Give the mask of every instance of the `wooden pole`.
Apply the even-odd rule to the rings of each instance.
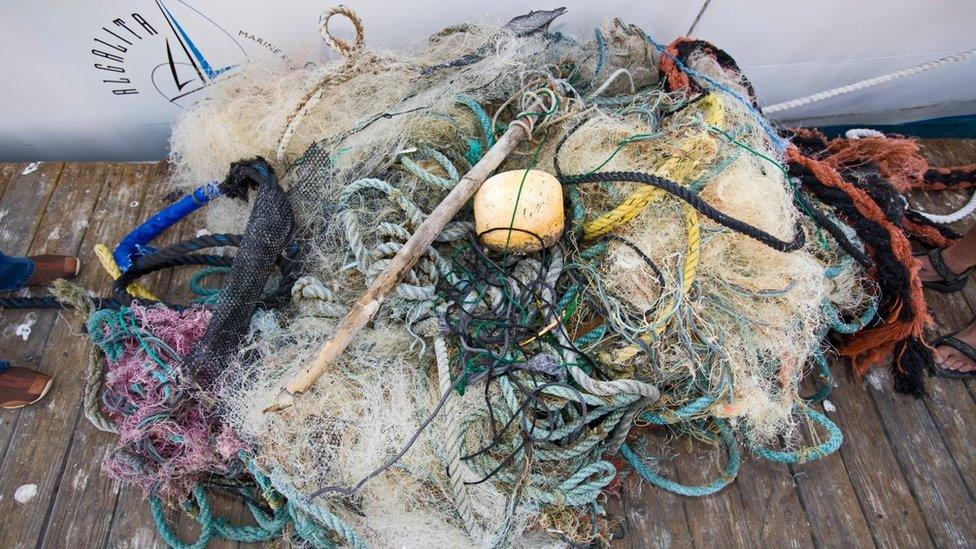
[[[279,410],[289,407],[297,396],[305,391],[338,359],[354,338],[376,315],[381,305],[404,275],[409,272],[437,236],[469,199],[473,196],[488,177],[528,135],[527,129],[531,121],[512,122],[502,136],[458,183],[414,233],[337,326],[330,338],[324,342],[315,355],[303,368],[286,382],[276,398],[276,402],[267,408],[265,412]],[[543,111],[542,104],[536,104],[527,112],[538,113]]]

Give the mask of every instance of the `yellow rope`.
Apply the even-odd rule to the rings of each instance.
[[[699,260],[700,244],[700,225],[697,211],[689,204],[683,202],[683,208],[685,216],[687,236],[687,246],[683,272],[682,295],[687,295],[690,291],[692,285],[696,277]]]
[[[701,132],[681,142],[676,153],[653,172],[657,175],[668,178],[682,184],[686,184],[697,178],[705,167],[706,156],[700,152],[714,150],[714,140],[708,132]],[[633,219],[650,203],[661,198],[666,193],[655,187],[643,186],[636,190],[613,210],[584,224],[584,238],[589,240],[614,231]],[[705,124],[718,127],[724,126],[724,110],[718,97],[710,94],[696,104],[702,111]]]
[[[104,244],[97,244],[94,248],[95,253],[103,267],[114,280],[118,279],[121,275],[121,271],[114,259],[110,250]],[[141,298],[154,301],[160,300],[149,290],[137,282],[134,282],[127,287],[128,292],[135,297]]]
[[[686,230],[686,249],[683,266],[680,293],[681,299],[670,298],[659,308],[655,318],[653,331],[655,336],[662,334],[683,300],[689,293],[696,277],[700,250],[700,224],[697,211],[687,203],[682,203]],[[615,230],[635,217],[651,202],[664,196],[665,192],[653,187],[642,187],[633,193],[611,212],[584,225],[585,238],[593,238]],[[684,141],[679,147],[679,153],[669,159],[655,173],[683,184],[689,183],[698,177],[704,167],[704,156],[691,154],[693,151],[713,149],[713,142],[709,134],[704,132]],[[720,128],[724,121],[724,113],[719,98],[711,95],[698,102],[703,111],[705,123]],[[629,345],[613,353],[610,363],[619,364],[631,359],[642,350],[636,345]],[[652,342],[651,334],[645,334],[639,339],[648,345]]]
[[[697,211],[685,202],[683,206],[686,230],[686,251],[683,262],[681,293],[682,298],[688,295],[696,277],[699,260],[700,244],[700,224]],[[654,324],[654,335],[660,335],[665,330],[670,319],[675,313],[682,300],[676,300],[672,298],[658,310]],[[636,345],[630,345],[615,352],[611,363],[618,364],[628,360],[637,355],[642,350]],[[644,343],[649,344],[653,341],[650,335],[646,334],[640,337]]]

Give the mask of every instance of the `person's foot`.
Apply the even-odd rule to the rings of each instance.
[[[971,251],[966,250],[963,246],[957,244],[942,250],[941,255],[944,263],[951,273],[958,275],[965,272],[968,269],[976,265],[976,257],[966,257],[973,255]],[[926,253],[916,257],[921,263],[921,268],[919,272],[920,279],[924,282],[938,282],[943,281],[943,277],[936,271],[931,262],[930,258]]]
[[[7,409],[17,409],[35,403],[45,396],[50,389],[53,382],[51,377],[36,371],[26,368],[10,366],[7,361],[0,361],[0,408]]]
[[[959,350],[949,345],[938,345],[935,350],[937,366],[945,370],[960,373],[964,373],[976,371],[976,362],[972,359],[968,357]],[[976,321],[974,321],[953,336],[972,347],[976,347]]]
[[[61,255],[45,254],[43,255],[32,256],[28,258],[35,263],[35,270],[32,276],[27,281],[27,286],[39,286],[49,284],[55,280],[62,278],[66,279],[74,277],[78,274],[80,267],[80,263],[77,257]]]

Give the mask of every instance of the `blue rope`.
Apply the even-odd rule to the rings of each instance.
[[[641,30],[644,38],[656,48],[661,54],[669,57],[684,73],[706,82],[712,87],[728,94],[745,107],[747,111],[763,129],[778,153],[783,154],[789,144],[789,140],[785,139],[779,135],[769,122],[751,103],[730,87],[704,74],[692,69],[666,51],[666,47],[649,36],[645,31]]]
[[[598,49],[598,58],[595,66],[593,75],[588,83],[588,87],[592,87],[596,79],[601,72],[605,64],[606,46],[606,41],[599,29],[594,29],[594,33]]]
[[[209,183],[198,188],[178,201],[159,211],[133,230],[120,241],[113,252],[113,256],[121,271],[125,272],[138,257],[154,250],[148,246],[150,241],[183,218],[200,208],[214,198],[220,195],[221,191],[215,183]]]

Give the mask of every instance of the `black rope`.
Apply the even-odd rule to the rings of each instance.
[[[232,234],[211,234],[192,238],[138,257],[133,264],[113,285],[111,297],[93,297],[96,308],[117,308],[130,305],[135,297],[128,292],[128,286],[142,277],[165,268],[192,266],[230,267],[235,257],[198,253],[193,253],[204,249],[220,247],[236,247],[240,245],[242,235]],[[263,307],[273,307],[290,299],[290,290],[296,278],[295,269],[299,246],[293,241],[277,261],[281,276],[279,284],[274,292],[263,297],[258,304]],[[37,297],[0,297],[0,309],[60,309],[66,307],[53,296],[41,296]],[[174,309],[182,309],[186,306],[160,301],[154,301],[140,298],[140,301],[148,303],[160,303]]]
[[[795,226],[793,240],[787,241],[781,240],[770,234],[741,220],[732,217],[713,207],[693,192],[670,180],[656,175],[638,172],[600,172],[560,177],[560,181],[565,185],[572,185],[599,182],[630,182],[646,184],[659,188],[686,202],[703,215],[725,227],[750,237],[778,251],[789,252],[801,249],[805,244],[805,234],[799,221]]]
[[[54,296],[43,296],[41,297],[0,297],[0,308],[5,309],[59,309],[63,307]]]
[[[866,269],[870,268],[874,263],[872,259],[860,248],[851,242],[843,230],[814,205],[807,201],[800,190],[794,193],[794,200],[800,207],[802,211],[810,216],[815,222],[819,226],[825,230],[835,239],[840,247],[857,262]]]

